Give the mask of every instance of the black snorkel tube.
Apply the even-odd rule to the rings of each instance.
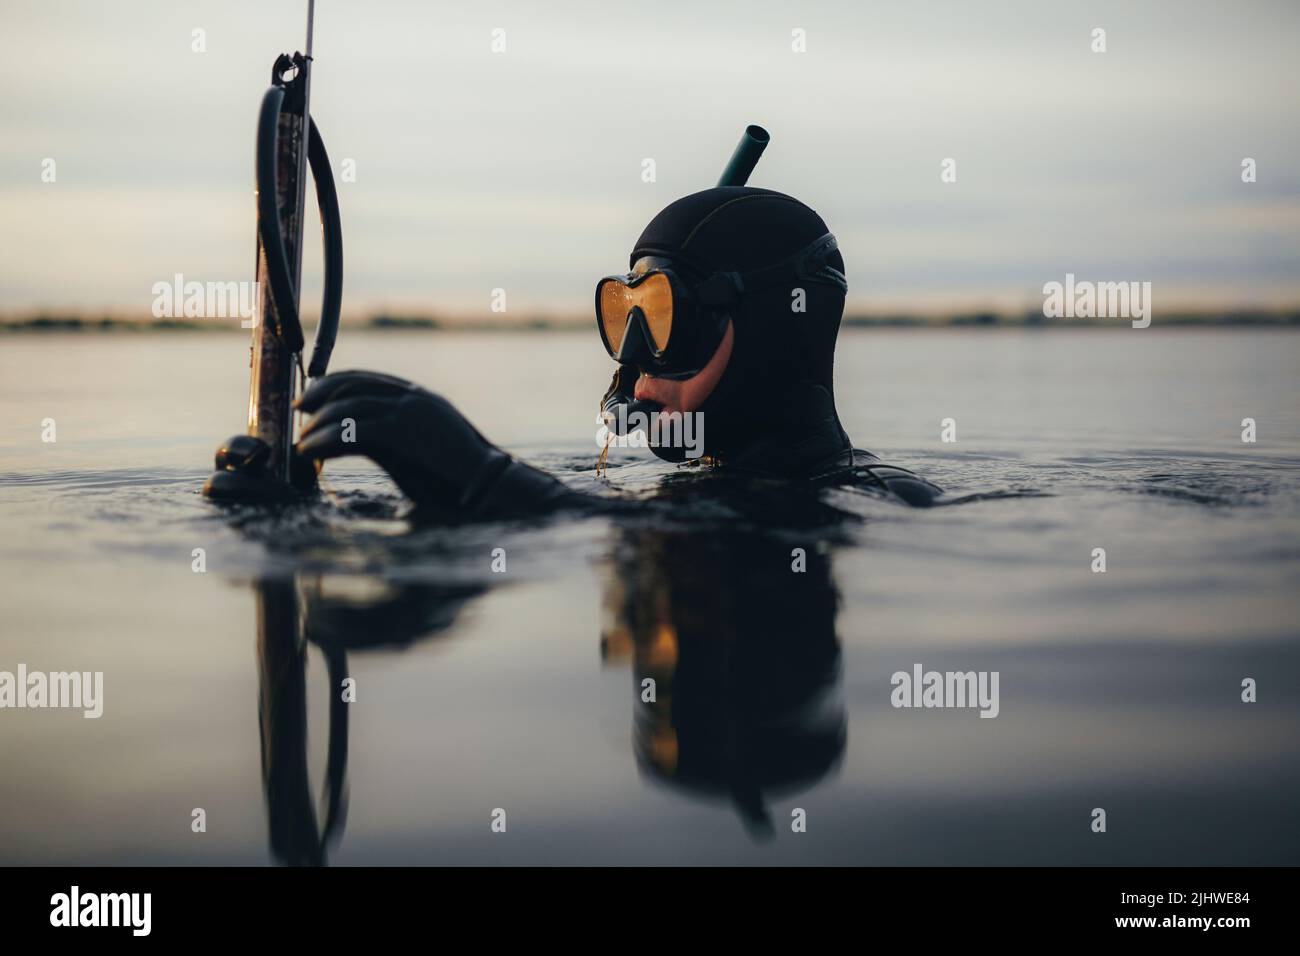
[[[619,436],[632,432],[651,416],[661,411],[663,407],[660,403],[648,400],[634,400],[633,393],[635,382],[635,365],[620,365],[602,405],[602,416],[605,427],[613,434]],[[744,186],[770,141],[770,134],[759,125],[748,125],[717,183],[717,187],[737,187]]]
[[[337,337],[341,310],[343,255],[338,196],[324,143],[309,113],[315,0],[309,0],[306,53],[280,54],[272,66],[272,84],[262,99],[257,126],[255,165],[257,196],[256,270],[258,305],[253,331],[247,434],[228,442],[217,454],[215,473],[204,486],[204,495],[221,500],[272,500],[289,497],[295,489],[314,487],[314,475],[294,465],[292,450],[294,435],[292,402],[305,374],[313,378],[324,375]],[[304,374],[302,355],[305,344],[299,309],[305,210],[305,183],[308,164],[314,179],[324,247],[324,276],[321,312],[310,362]]]
[[[746,185],[749,177],[770,141],[770,134],[760,126],[750,124],[744,131],[734,152],[717,183],[717,187],[738,187]]]

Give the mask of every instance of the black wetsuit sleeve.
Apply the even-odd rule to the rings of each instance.
[[[482,520],[499,520],[544,515],[563,510],[594,512],[609,510],[608,503],[599,496],[574,491],[552,476],[495,449],[495,454],[462,499],[461,510],[467,516]]]
[[[944,491],[939,486],[904,469],[880,463],[857,468],[858,482],[884,491],[915,507],[929,507],[935,504]]]

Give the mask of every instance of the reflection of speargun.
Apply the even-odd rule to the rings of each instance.
[[[348,672],[348,651],[403,648],[417,641],[447,633],[463,606],[483,592],[480,585],[438,586],[415,584],[392,586],[361,601],[329,595],[320,578],[309,584],[299,575],[292,578],[274,578],[255,581],[259,683],[259,722],[263,780],[271,849],[276,860],[289,865],[325,865],[327,845],[342,835],[347,809],[348,703],[342,691]],[[309,768],[306,674],[307,646],[316,645],[325,658],[329,691],[329,737],[323,801],[324,824],[318,827]]]
[[[258,658],[260,682],[259,715],[263,777],[272,852],[278,860],[290,865],[324,865],[326,844],[341,828],[346,810],[347,706],[339,690],[346,671],[346,655],[341,647],[324,647],[330,690],[329,742],[326,774],[324,826],[318,831],[307,762],[306,644],[300,628],[299,597],[294,579],[258,582],[257,589]]]
[[[307,374],[314,378],[325,373],[338,330],[342,282],[342,239],[337,195],[324,143],[309,114],[314,0],[309,0],[306,53],[280,54],[272,67],[272,83],[261,104],[256,141],[258,319],[253,330],[247,434],[231,440],[217,452],[216,471],[203,490],[210,497],[221,499],[261,499],[286,497],[293,485],[311,487],[314,475],[291,475],[293,434],[292,404],[302,369],[303,332],[299,312],[306,170],[309,163],[315,183],[325,250],[325,270],[322,308]]]

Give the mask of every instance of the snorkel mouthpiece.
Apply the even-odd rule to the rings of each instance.
[[[647,426],[655,414],[664,410],[660,403],[645,399],[639,400],[627,401],[625,396],[613,396],[603,406],[603,423],[610,433],[620,437],[634,432]]]

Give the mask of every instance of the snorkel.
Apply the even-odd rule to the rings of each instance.
[[[750,124],[744,131],[740,140],[716,185],[720,187],[735,187],[744,186],[764,151],[770,141],[770,134],[760,126]]]
[[[616,371],[608,391],[602,400],[602,421],[612,435],[622,436],[644,427],[642,423],[650,421],[652,416],[662,411],[664,406],[658,402],[645,399],[634,399],[635,365],[623,363]],[[739,187],[745,185],[770,140],[770,134],[760,126],[748,125],[716,185],[720,187]],[[670,374],[662,377],[674,377]]]
[[[314,487],[315,475],[295,465],[292,450],[294,438],[293,399],[307,378],[324,375],[338,332],[341,304],[343,257],[338,197],[324,143],[309,113],[315,0],[308,0],[306,53],[280,54],[273,64],[271,85],[261,101],[256,137],[255,172],[257,201],[256,278],[259,299],[253,325],[247,435],[231,441],[217,453],[216,470],[202,489],[207,497],[222,500],[275,500],[290,497],[294,490]],[[299,309],[305,213],[305,188],[308,165],[314,179],[324,247],[324,278],[321,311],[309,366],[303,370],[304,338]]]

